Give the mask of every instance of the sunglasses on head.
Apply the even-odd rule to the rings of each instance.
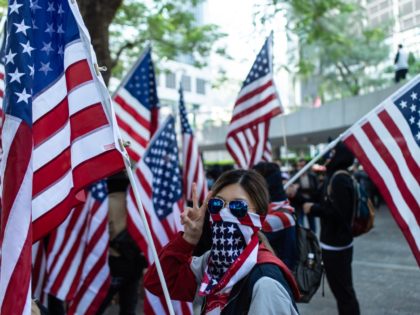
[[[211,214],[215,214],[219,213],[226,205],[228,207],[230,211],[235,217],[239,218],[243,218],[247,214],[249,207],[247,202],[243,200],[233,200],[227,203],[223,200],[219,198],[211,198],[208,202],[207,204],[208,210]]]

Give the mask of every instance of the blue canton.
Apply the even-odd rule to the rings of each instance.
[[[148,147],[143,158],[145,163],[151,171],[153,176],[152,191],[152,196],[154,208],[157,215],[160,220],[165,219],[172,211],[173,206],[182,196],[182,185],[179,167],[178,148],[174,126],[175,122],[173,116],[170,116],[156,134],[153,138]]]
[[[220,221],[220,222],[212,222],[212,246],[210,254],[209,267],[208,271],[212,277],[212,281],[209,285],[206,290],[211,290],[212,287],[216,285],[232,264],[242,252],[246,245],[244,238],[237,224],[233,223]]]
[[[108,194],[107,189],[107,185],[105,180],[102,180],[94,184],[90,187],[90,191],[94,199],[99,202],[102,203],[105,198],[106,198]]]
[[[180,87],[179,92],[180,97],[179,106],[180,113],[181,125],[182,133],[186,133],[191,134],[193,133],[189,123],[188,120],[185,105],[183,95],[183,91],[182,87]]]
[[[394,103],[403,115],[409,126],[412,134],[416,142],[420,147],[420,83],[418,83],[399,98],[394,101]]]
[[[68,44],[80,38],[77,24],[69,7],[67,0],[55,0],[51,1],[43,0],[10,0],[8,10],[7,31],[5,55],[6,81],[5,111],[25,121],[28,125],[32,127],[32,98],[46,89],[64,75],[64,50]]]
[[[150,110],[154,107],[158,107],[158,100],[154,67],[152,59],[151,52],[150,48],[148,48],[143,57],[139,60],[138,64],[134,66],[134,71],[130,75],[123,87],[133,96],[145,107]]]
[[[243,83],[242,88],[263,77],[271,72],[269,58],[269,53],[270,53],[272,37],[270,35],[265,42],[261,50],[257,56],[251,69],[246,79]]]

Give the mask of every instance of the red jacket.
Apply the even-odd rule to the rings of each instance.
[[[190,267],[193,251],[195,247],[183,239],[181,232],[177,237],[166,245],[159,254],[159,258],[171,298],[175,300],[188,301],[193,301],[196,294],[198,285],[195,276]],[[277,265],[281,270],[289,285],[297,301],[300,296],[299,290],[293,275],[284,263],[261,244],[260,243],[257,259],[257,264],[270,263]],[[144,286],[153,294],[159,296],[163,296],[163,292],[154,263],[148,270],[144,279]]]

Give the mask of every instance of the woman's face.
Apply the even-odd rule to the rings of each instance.
[[[219,198],[225,201],[225,207],[230,201],[237,200],[242,200],[247,202],[248,206],[248,212],[256,213],[256,209],[255,205],[247,193],[242,187],[241,185],[236,183],[237,184],[232,184],[225,187],[220,191],[217,193],[215,197]]]

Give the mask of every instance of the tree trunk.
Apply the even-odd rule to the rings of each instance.
[[[99,65],[100,66],[107,66],[107,71],[102,73],[105,83],[108,84],[111,75],[112,61],[109,46],[109,27],[114,18],[118,8],[122,5],[123,0],[78,0],[78,4],[86,26],[89,31],[94,49],[96,53]]]

